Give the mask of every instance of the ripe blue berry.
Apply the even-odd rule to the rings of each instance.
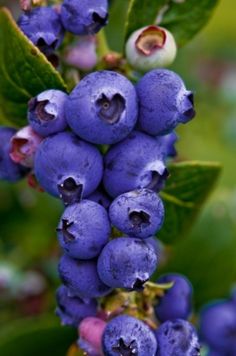
[[[156,69],[158,70],[153,70],[144,75],[137,85],[137,91],[140,105],[139,116],[139,124],[142,130],[147,133],[154,136],[167,134],[174,129],[179,123],[186,123],[195,116],[193,100],[193,92],[186,90],[184,83],[180,77],[175,72],[164,69]]]
[[[236,310],[234,302],[223,300],[206,306],[203,310],[201,314],[200,325],[200,333],[203,341],[207,343],[209,347],[217,351],[221,352],[225,355],[235,355],[236,351],[236,341],[235,337],[236,331]]]
[[[62,42],[64,35],[64,31],[63,27],[61,23],[59,14],[51,7],[37,7],[28,12],[23,13],[18,20],[18,24],[21,29],[24,33],[42,52],[46,54],[50,54],[56,50]]]
[[[133,33],[132,33],[127,42],[126,47],[126,56],[128,61],[132,67],[138,70],[142,71],[146,71],[160,67],[165,67],[169,65],[174,61],[176,54],[177,50],[175,40],[173,36],[169,31],[162,27],[151,25],[137,30]]]
[[[100,279],[97,272],[97,260],[77,260],[73,259],[66,255],[63,255],[60,260],[59,265],[59,274],[62,281],[67,286],[69,290],[70,296],[77,296],[86,301],[88,299],[95,298],[103,296],[107,294],[111,291],[111,288],[104,284]]]
[[[147,188],[156,191],[158,191],[163,188],[164,182],[168,176],[168,172],[163,161],[161,153],[159,150],[159,145],[155,139],[141,132],[134,131],[123,141],[111,147],[105,157],[104,186],[110,196],[115,197],[123,193],[142,188]]]
[[[90,259],[98,256],[102,249],[108,241],[111,230],[107,212],[102,206],[94,202],[87,200],[83,200],[78,204],[74,204],[67,207],[62,216],[57,229],[58,233],[59,243],[64,250],[70,257],[80,259]]]
[[[10,157],[10,153],[11,145],[10,141],[16,132],[16,130],[12,128],[6,127],[0,127],[0,180],[6,180],[11,182],[15,182],[19,180],[24,177],[24,176],[28,171],[28,169],[18,164],[14,163]]]
[[[165,292],[164,296],[159,298],[158,303],[155,307],[155,312],[157,317],[160,322],[163,322],[168,320],[179,319],[187,319],[191,313],[192,305],[192,287],[188,279],[182,275],[176,274],[167,274],[160,277],[157,281],[158,284],[163,284],[171,282],[174,282],[173,286]]]
[[[97,190],[90,195],[89,195],[87,199],[95,202],[101,205],[106,209],[108,209],[111,203],[111,199],[106,193],[101,186]]]
[[[158,347],[157,342],[153,333],[149,327],[141,321],[133,317],[126,315],[122,315],[114,318],[108,323],[105,329],[103,336],[103,351],[105,356],[115,356],[119,355],[126,356],[155,356]]]
[[[80,298],[76,297],[72,297],[68,295],[69,291],[67,287],[62,284],[58,289],[56,293],[56,297],[58,305],[56,309],[56,315],[59,316],[63,325],[69,325],[77,327],[83,319],[89,316],[95,316],[97,311],[97,303],[95,299],[90,299],[87,303],[83,302]]]
[[[65,130],[67,125],[65,117],[64,106],[67,96],[64,92],[57,90],[47,90],[38,95],[29,101],[28,119],[29,123],[35,132],[44,137]]]
[[[112,224],[118,229],[122,232],[132,236],[143,238],[149,237],[153,235],[160,230],[164,220],[164,206],[161,200],[156,193],[151,190],[145,189],[139,189],[121,195],[116,198],[111,205],[109,209],[109,216]]]
[[[178,140],[178,137],[177,135],[174,131],[170,133],[165,135],[155,137],[159,145],[159,150],[161,151],[164,158],[165,159],[170,158],[174,158],[177,154],[176,147],[175,149],[175,144]]]
[[[66,205],[80,201],[81,197],[85,197],[91,194],[97,187],[101,181],[103,170],[103,164],[101,155],[97,149],[91,145],[80,140],[72,133],[64,132],[46,138],[40,145],[36,153],[35,160],[35,174],[40,184],[46,191],[54,196],[59,196]]]
[[[97,33],[100,29],[106,25],[108,21],[108,4],[107,0],[64,0],[62,4],[61,11],[61,19],[64,26],[66,30],[74,34],[81,35],[93,34]]]
[[[121,237],[110,241],[104,248],[98,259],[98,274],[103,282],[113,288],[125,288],[131,290],[142,290],[145,282],[149,280],[150,277],[157,267],[157,256],[155,250],[151,244],[140,239],[131,237]]]
[[[112,144],[118,142],[127,137],[134,127],[137,119],[138,110],[137,98],[135,89],[131,82],[123,76],[115,72],[107,71],[99,71],[87,75],[75,88],[69,96],[66,106],[66,113],[68,124],[76,134],[87,141],[98,144]]]
[[[200,356],[200,346],[197,335],[196,331],[192,325],[187,321],[178,319],[171,321],[167,321],[158,328],[156,332],[156,336],[159,348],[158,349],[157,356]]]

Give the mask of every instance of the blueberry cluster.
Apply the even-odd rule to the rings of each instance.
[[[69,95],[53,89],[42,92],[30,100],[28,110],[28,126],[18,131],[8,128],[0,128],[0,179],[16,181],[27,174],[34,175],[41,188],[63,202],[64,210],[57,227],[58,240],[63,252],[58,269],[62,284],[57,291],[57,314],[65,325],[79,326],[80,334],[79,345],[88,355],[157,356],[197,356],[201,352],[195,328],[186,320],[190,315],[192,290],[187,279],[179,275],[165,275],[154,284],[148,281],[158,266],[160,258],[160,245],[153,236],[161,229],[164,219],[164,205],[158,193],[162,190],[168,177],[167,160],[176,155],[175,144],[177,137],[173,130],[181,123],[186,123],[195,116],[192,92],[186,89],[183,81],[175,72],[164,69],[153,69],[142,77],[135,87],[125,76],[116,72],[104,70],[91,73],[83,78]],[[38,7],[20,16],[19,25],[25,34],[46,54],[52,53],[61,43],[65,29],[75,34],[83,35],[97,33],[107,22],[107,0],[64,0],[59,14],[52,7]],[[129,303],[109,312],[103,306],[111,295],[135,295],[141,303],[140,314],[129,313]],[[139,46],[146,48],[146,33],[140,39]],[[160,37],[160,30],[151,30],[154,34]]]

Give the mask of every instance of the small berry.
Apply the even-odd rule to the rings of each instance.
[[[108,21],[108,0],[64,0],[62,4],[61,11],[61,19],[65,29],[70,32],[77,35],[83,35],[94,34],[100,31],[100,29],[106,25]]]
[[[87,303],[83,302],[79,297],[73,297],[69,296],[69,290],[62,284],[58,289],[56,293],[56,297],[58,306],[56,309],[56,315],[59,316],[63,325],[68,325],[76,327],[80,324],[83,319],[90,316],[95,316],[97,311],[97,303],[95,299],[90,299]]]
[[[64,92],[57,90],[47,90],[38,95],[34,98],[30,100],[29,104],[28,115],[28,119],[29,123],[35,132],[44,137],[65,130],[67,125],[65,117],[64,108],[64,104],[67,96]]]
[[[175,145],[178,140],[178,136],[174,131],[170,133],[165,135],[155,137],[159,145],[159,150],[161,151],[164,158],[165,159],[169,158],[173,158],[177,156],[177,152],[175,146]]]
[[[122,75],[115,72],[107,71],[100,71],[89,74],[81,80],[69,96],[66,106],[66,113],[68,124],[76,134],[87,141],[98,144],[113,144],[127,137],[134,127],[137,119],[138,111],[137,97],[135,89],[131,82]]]
[[[102,354],[102,338],[105,328],[107,324],[106,322],[98,318],[94,317],[86,317],[81,323],[79,327],[79,334],[80,336],[78,342],[79,347],[85,351],[85,353],[91,356],[101,356]]]
[[[146,71],[160,67],[165,67],[170,65],[174,60],[176,56],[177,49],[174,37],[169,31],[162,27],[151,25],[140,29],[131,34],[126,44],[126,56],[129,63],[132,67],[138,70],[142,71]]]
[[[80,259],[90,259],[98,256],[102,249],[108,241],[111,230],[110,224],[106,210],[100,205],[94,202],[87,200],[83,200],[78,204],[73,204],[66,208],[61,218],[57,229],[58,233],[59,243],[64,250],[70,257]]]
[[[155,192],[147,189],[141,189],[122,194],[114,200],[109,209],[109,216],[112,224],[118,229],[122,232],[136,237],[145,238],[149,237],[155,234],[162,226],[164,219],[164,207],[162,201]]]
[[[61,23],[59,14],[51,7],[37,7],[33,9],[22,14],[18,20],[18,24],[20,28],[29,39],[44,53],[48,55],[55,51],[60,45],[63,39],[64,35],[64,31],[63,27]]]
[[[111,147],[105,156],[105,168],[103,180],[105,189],[111,197],[116,197],[119,195],[136,189],[145,188],[156,191],[162,190],[165,181],[168,176],[168,172],[163,161],[162,155],[159,151],[159,146],[156,140],[152,137],[140,132],[134,131],[123,141]]]
[[[178,319],[171,321],[166,321],[157,329],[156,334],[157,341],[159,346],[157,356],[200,356],[200,345],[196,331],[192,325],[187,321]]]
[[[26,126],[21,129],[15,133],[16,134],[12,136],[10,143],[10,156],[13,161],[22,165],[29,168],[33,168],[34,166],[34,162],[35,154],[42,140],[42,137],[40,136],[35,132],[33,130],[30,126]]]
[[[99,187],[98,189],[89,196],[88,197],[87,199],[95,202],[101,205],[106,209],[108,209],[111,203],[111,199],[106,193],[102,187]]]
[[[129,237],[120,237],[109,242],[103,249],[98,259],[98,274],[103,282],[113,288],[125,288],[129,290],[142,290],[145,283],[150,277],[157,267],[157,257],[155,249],[149,243],[137,238]]]
[[[164,135],[175,129],[176,126],[181,123],[186,123],[194,117],[195,115],[193,99],[193,92],[186,90],[184,83],[180,77],[175,72],[164,69],[157,69],[151,71],[144,75],[137,85],[136,87],[139,100],[139,124],[141,129],[145,132],[153,136],[160,135]]]
[[[79,297],[85,301],[89,299],[103,296],[107,294],[111,291],[111,288],[104,284],[100,279],[97,272],[97,260],[77,260],[73,259],[66,255],[63,255],[60,260],[59,265],[59,273],[60,277],[64,284],[68,287],[70,296],[75,296]]]
[[[88,71],[93,69],[96,66],[97,62],[96,44],[96,40],[95,36],[94,36],[88,35],[90,36],[85,36],[80,38],[74,45],[68,48],[64,59],[67,64],[71,66],[75,67],[84,71]]]
[[[157,342],[153,333],[149,327],[141,321],[133,317],[126,315],[122,315],[114,318],[109,322],[106,327],[103,336],[103,351],[105,356],[115,356],[119,355],[126,356],[155,356],[158,348]]]
[[[80,140],[72,133],[67,132],[63,132],[52,136],[47,137],[41,144],[36,152],[35,161],[35,175],[41,186],[50,194],[57,197],[60,197],[66,205],[72,204],[80,201],[82,197],[86,197],[95,191],[101,180],[103,172],[103,164],[101,155],[95,146],[93,146]]]
[[[160,322],[164,322],[168,320],[179,319],[187,319],[191,313],[192,307],[192,286],[187,278],[179,274],[167,274],[160,277],[157,281],[158,284],[173,282],[174,284],[170,289],[166,290],[164,296],[159,298],[158,303],[155,307],[156,316]]]
[[[10,158],[11,142],[12,137],[16,134],[17,131],[15,129],[7,127],[0,127],[0,180],[5,180],[11,182],[15,182],[19,180],[25,176],[28,172],[28,169],[19,164],[17,164]]]

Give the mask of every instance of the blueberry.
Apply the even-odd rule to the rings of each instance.
[[[96,51],[96,47],[97,43],[96,36],[90,35],[82,37],[81,37],[71,46],[70,46],[66,52],[65,58],[64,59],[67,64],[83,71],[89,71],[93,69],[96,65],[98,61],[98,56]]]
[[[158,284],[163,284],[171,282],[174,282],[174,284],[170,289],[166,291],[164,296],[159,299],[158,303],[155,307],[155,312],[157,317],[160,322],[163,322],[168,320],[179,319],[187,319],[191,313],[192,307],[192,286],[187,278],[179,274],[167,274],[160,277],[157,281]]]
[[[51,7],[37,7],[33,9],[22,14],[18,20],[18,24],[20,28],[29,39],[44,53],[48,55],[55,51],[60,45],[63,39],[64,35],[64,31],[63,27],[61,23],[59,14]]]
[[[90,259],[98,256],[102,249],[108,241],[111,230],[107,212],[102,206],[94,202],[87,200],[83,200],[79,203],[68,206],[62,216],[57,230],[58,232],[59,243],[66,253],[71,257],[79,259]]]
[[[97,260],[77,260],[73,259],[66,255],[63,255],[60,260],[59,265],[59,273],[60,277],[64,284],[68,287],[70,296],[77,296],[86,301],[88,299],[95,298],[103,296],[107,294],[111,291],[111,288],[104,284],[100,279],[97,272]]]
[[[170,133],[165,135],[155,137],[159,145],[159,150],[161,151],[164,158],[164,159],[176,157],[177,153],[175,146],[176,141],[177,143],[178,137],[177,135],[174,131]]]
[[[16,133],[17,131],[15,129],[7,127],[0,127],[0,143],[1,141],[0,150],[0,180],[6,180],[11,182],[15,182],[19,180],[25,176],[28,172],[27,168],[13,162],[10,156],[11,142],[10,144],[11,139]]]
[[[196,331],[192,325],[188,321],[177,319],[176,320],[164,322],[156,331],[156,336],[159,348],[158,349],[156,356],[200,356],[200,346],[198,338]]]
[[[175,40],[173,36],[169,31],[162,27],[151,25],[152,26],[147,26],[137,30],[130,36],[126,44],[126,56],[128,61],[132,67],[143,72],[160,67],[165,67],[171,64],[175,59],[177,50]]]
[[[42,140],[42,137],[37,134],[33,130],[30,126],[26,126],[21,129],[14,134],[11,139],[10,144],[10,156],[12,160],[16,163],[18,163],[25,167],[32,168],[34,167],[34,162],[35,154],[38,148],[38,147]]]
[[[150,277],[157,267],[157,257],[156,252],[152,245],[140,239],[131,237],[120,237],[109,242],[103,249],[98,259],[98,274],[103,282],[113,288],[125,288],[131,290],[142,290],[146,281],[148,281]]]
[[[149,327],[141,321],[133,317],[126,315],[122,315],[114,318],[108,323],[105,329],[103,336],[103,351],[105,356],[155,356],[157,348],[157,342],[153,333]]]
[[[112,224],[118,229],[124,233],[131,235],[136,237],[145,238],[149,237],[155,234],[162,226],[164,219],[164,206],[161,200],[156,193],[150,190],[146,189],[139,189],[121,195],[116,198],[111,205],[109,209],[109,216]]]
[[[163,161],[162,154],[159,150],[159,145],[155,139],[141,132],[134,131],[123,141],[111,147],[105,157],[104,186],[109,195],[116,197],[123,193],[142,188],[147,188],[156,191],[158,191],[163,188],[164,182],[168,176],[168,172]]]
[[[132,131],[137,120],[138,110],[137,98],[135,89],[131,82],[122,75],[115,72],[107,71],[99,71],[87,75],[75,88],[70,95],[66,105],[66,113],[68,124],[77,135],[90,142],[98,144],[112,144],[122,140]]]
[[[220,352],[223,352],[228,355],[232,356],[236,354],[236,338],[235,340],[236,330],[236,310],[234,302],[226,300],[222,300],[208,305],[203,309],[201,313],[200,324],[200,333],[203,340],[205,342],[213,349]],[[229,353],[234,351],[235,353]]]
[[[57,90],[47,90],[38,95],[34,98],[30,100],[29,104],[28,115],[28,119],[29,123],[35,132],[44,137],[61,131],[65,130],[67,125],[65,117],[64,106],[67,96],[64,92]]]
[[[111,199],[106,193],[102,187],[99,187],[97,190],[90,195],[89,195],[87,199],[95,202],[101,205],[106,209],[108,209],[111,203]]]
[[[63,325],[68,325],[72,326],[77,327],[84,318],[91,316],[95,316],[97,311],[97,303],[95,299],[92,299],[85,303],[80,298],[76,297],[72,297],[68,295],[69,291],[66,286],[62,285],[57,289],[56,296],[58,306],[57,306],[56,310],[56,315],[59,316]]]
[[[40,145],[36,153],[35,160],[35,174],[40,184],[46,191],[54,196],[59,196],[66,205],[80,201],[81,197],[86,197],[95,191],[101,180],[103,172],[103,165],[102,158],[98,150],[93,146],[78,139],[73,133],[63,132],[46,138]]]
[[[106,25],[108,21],[108,4],[107,0],[64,0],[62,4],[61,11],[61,19],[64,26],[66,30],[74,34],[81,35],[93,34],[97,33],[100,29]]]
[[[84,351],[85,351],[86,355],[93,356],[101,356],[102,352],[102,337],[107,323],[104,321],[96,317],[86,317],[81,323],[79,327],[79,337],[80,335],[78,342],[79,347]]]
[[[151,71],[144,75],[137,85],[137,92],[140,106],[139,109],[139,124],[142,130],[147,133],[154,136],[166,134],[173,130],[179,123],[186,123],[195,116],[193,100],[193,92],[186,90],[184,83],[180,77],[175,72],[164,69],[157,69]]]

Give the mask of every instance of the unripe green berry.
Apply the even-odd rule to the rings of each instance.
[[[175,40],[173,36],[169,31],[164,28],[155,25],[151,25],[140,29],[134,32],[129,38],[126,45],[126,54],[127,60],[132,67],[137,70],[145,72],[156,68],[169,66],[174,60],[176,56],[177,49]]]

